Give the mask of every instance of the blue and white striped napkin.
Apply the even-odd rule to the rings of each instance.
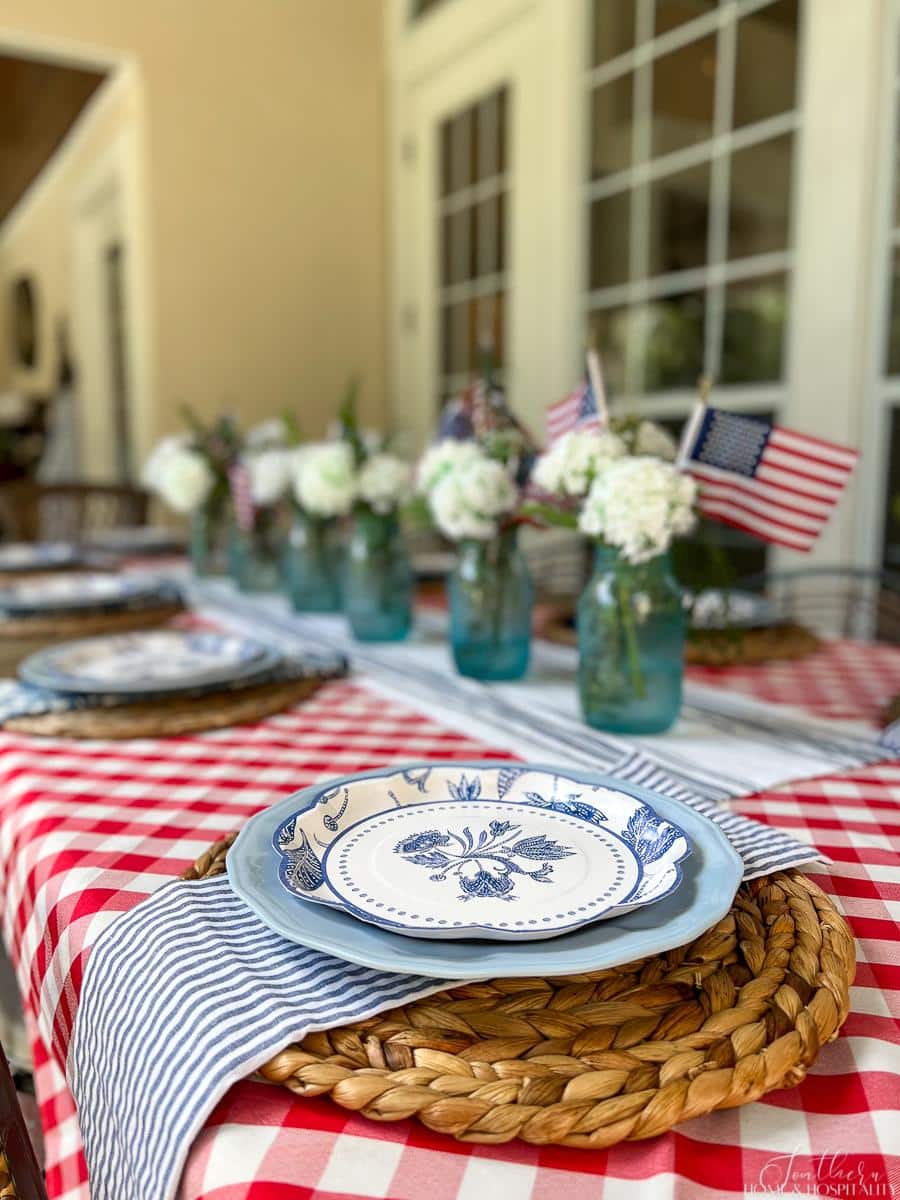
[[[223,1093],[290,1043],[315,1030],[335,1027],[417,999],[448,986],[447,981],[369,970],[294,944],[271,931],[232,891],[226,877],[196,882],[173,882],[111,924],[97,940],[88,959],[67,1067],[88,1164],[92,1200],[172,1200],[192,1142]],[[682,800],[717,823],[744,859],[746,878],[816,860],[817,852],[782,833],[733,813],[690,791],[644,756],[631,751],[615,772],[618,777]]]

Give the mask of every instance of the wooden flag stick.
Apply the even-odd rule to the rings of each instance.
[[[586,352],[586,364],[588,376],[596,402],[598,418],[603,429],[607,428],[609,420],[609,416],[601,363],[597,350],[593,347],[589,347]]]
[[[701,423],[705,414],[712,385],[712,380],[704,374],[698,382],[698,390],[699,394],[689,419],[685,424],[676,460],[676,466],[683,470],[688,462]]]

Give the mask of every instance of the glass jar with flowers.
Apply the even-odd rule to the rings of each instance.
[[[283,514],[281,501],[290,484],[293,451],[285,446],[269,445],[260,449],[248,449],[231,470],[231,486],[235,518],[230,555],[233,576],[239,588],[246,592],[265,592],[277,590],[280,586],[283,545]]]
[[[537,486],[562,501],[555,515],[593,540],[595,547],[593,571],[579,601],[577,611],[579,697],[584,720],[593,727],[615,732],[645,734],[661,732],[673,725],[681,706],[686,621],[682,593],[672,572],[669,551],[673,538],[690,531],[694,523],[695,483],[659,457],[627,455],[625,442],[613,433],[572,432],[561,437],[536,464],[533,478]],[[548,505],[541,505],[539,514],[554,520]]]
[[[293,519],[283,559],[283,577],[286,590],[295,610],[307,612],[338,612],[341,607],[341,552],[340,521],[349,514],[355,498],[357,482],[353,450],[347,442],[334,441],[303,445],[294,455],[292,476],[293,496]]]
[[[344,609],[354,636],[361,641],[397,641],[408,636],[412,622],[413,576],[397,510],[411,493],[411,468],[403,460],[388,452],[375,452],[362,463],[357,476],[357,488],[344,564]]]
[[[440,533],[457,544],[457,563],[449,578],[450,638],[455,665],[461,674],[483,680],[512,680],[525,675],[529,664],[533,587],[527,565],[518,545],[518,523],[514,515],[520,499],[512,465],[490,457],[477,442],[445,439],[426,452],[419,469],[419,487],[426,494],[431,514]]]
[[[191,430],[162,439],[146,462],[142,476],[143,485],[174,511],[190,518],[189,551],[194,572],[199,576],[223,573],[226,567],[226,550],[230,526],[229,473],[240,449],[240,439],[234,420],[224,414],[207,426],[190,409],[184,408],[184,416]]]

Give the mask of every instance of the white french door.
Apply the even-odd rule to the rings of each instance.
[[[494,35],[410,85],[404,96],[398,205],[405,216],[395,226],[401,269],[396,298],[399,315],[395,361],[400,364],[396,401],[397,419],[421,442],[432,433],[443,400],[462,389],[475,373],[486,346],[492,354],[497,379],[515,395],[516,412],[527,421],[540,420],[551,385],[546,341],[552,301],[548,286],[550,210],[533,199],[546,191],[546,171],[551,150],[544,144],[542,104],[546,59],[541,52],[540,24],[534,9],[526,9]]]

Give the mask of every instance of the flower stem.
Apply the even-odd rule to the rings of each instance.
[[[630,584],[620,574],[619,581],[619,610],[625,641],[632,686],[636,697],[640,699],[646,698],[646,689],[643,672],[641,667]]]

